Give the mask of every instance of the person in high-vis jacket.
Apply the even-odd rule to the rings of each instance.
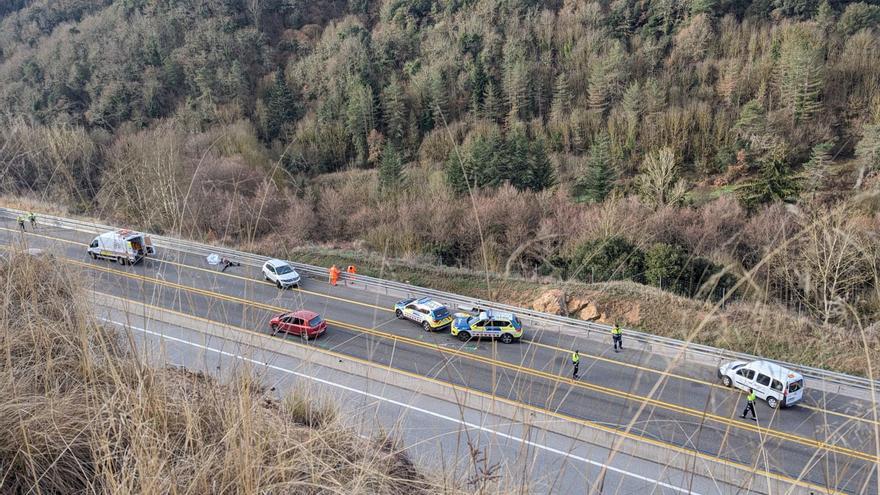
[[[573,367],[573,372],[572,379],[578,379],[579,363],[580,358],[578,349],[571,355],[571,359]]]
[[[749,393],[747,397],[747,403],[740,418],[746,418],[747,413],[751,412],[753,422],[756,421],[756,415],[754,406],[757,398],[755,393],[753,389],[749,389]]]
[[[622,331],[619,325],[615,323],[611,330],[612,340],[613,338],[614,351],[618,352],[623,349],[622,344]]]
[[[18,224],[21,231],[25,231],[25,219],[23,216],[19,215],[17,218]]]

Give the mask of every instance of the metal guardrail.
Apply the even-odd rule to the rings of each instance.
[[[588,338],[593,331],[607,338],[610,333],[610,326],[479,299],[358,274],[355,278],[356,283],[362,284],[368,289],[390,295],[397,295],[401,297],[427,296],[437,299],[452,308],[461,306],[485,308],[514,312],[523,320],[543,329],[554,326],[560,330],[568,330],[582,335],[586,331]],[[762,357],[677,340],[625,328],[625,338],[648,346],[665,348],[674,353],[687,353],[707,363],[734,360],[753,361]],[[238,261],[246,265],[260,267],[269,257],[254,254],[223,247],[151,234],[152,241],[159,248],[170,248],[204,256],[213,253]],[[773,360],[783,366],[799,370],[805,378],[840,387],[850,387],[863,392],[870,392],[876,381],[869,379],[783,361]],[[41,214],[38,218],[39,225],[49,225],[97,234],[118,228],[101,224]],[[302,273],[313,278],[329,278],[328,268],[294,262],[290,262],[293,267]],[[25,212],[1,207],[0,212],[13,218]],[[342,273],[342,281],[348,274]]]

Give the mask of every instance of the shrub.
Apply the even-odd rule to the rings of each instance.
[[[644,278],[644,253],[634,245],[620,237],[611,237],[587,242],[577,247],[568,262],[567,277],[589,282],[617,280],[630,280],[641,282]]]

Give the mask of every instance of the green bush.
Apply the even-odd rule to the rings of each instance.
[[[567,277],[587,282],[595,282],[615,280],[632,280],[641,283],[644,279],[644,253],[631,243],[620,237],[615,237],[604,239],[597,239],[584,243],[577,247],[568,262]]]

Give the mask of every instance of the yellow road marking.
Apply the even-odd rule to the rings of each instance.
[[[573,386],[615,397],[647,404],[697,418],[710,420],[723,425],[754,432],[809,447],[828,451],[875,463],[880,462],[880,457],[855,450],[756,425],[732,421],[726,417],[630,393],[599,385],[578,381],[572,382],[560,376],[515,364],[444,347],[437,344],[430,344],[411,338],[387,333],[335,320],[327,319],[328,323],[355,331],[409,344],[414,346],[449,354],[501,368],[507,369],[560,383],[569,383]],[[276,312],[284,312],[288,309],[242,298],[147,277],[139,274],[129,273],[74,260],[69,260],[74,264],[87,268],[167,287],[204,296]]]
[[[588,353],[582,353],[583,357],[644,372],[657,374],[663,376],[698,384],[713,388],[728,390],[729,389],[721,384],[687,376],[612,359],[600,355]],[[191,269],[206,272],[216,276],[225,276],[257,284],[262,284],[275,287],[272,283],[265,281],[246,277],[226,272],[221,272],[200,267],[157,258],[149,258],[155,261],[187,269]],[[818,413],[826,414],[864,423],[880,426],[880,422],[872,419],[824,409],[820,407],[802,403],[798,406]],[[393,312],[393,309],[322,293],[310,291],[298,287],[296,290],[302,293],[356,305],[387,312]],[[566,355],[572,351],[567,349],[522,338],[522,342],[533,345]],[[30,232],[26,235],[78,245],[83,243],[67,239]],[[0,230],[15,233],[20,232],[16,230],[0,227]]]
[[[478,396],[560,419],[569,422],[596,429],[632,440],[643,442],[680,453],[694,456],[711,462],[715,462],[743,470],[750,471],[761,476],[775,479],[813,490],[817,490],[835,495],[844,495],[843,492],[830,491],[825,487],[777,473],[757,469],[747,465],[669,443],[610,427],[588,420],[571,416],[525,403],[489,394],[479,390],[447,382],[439,379],[418,374],[401,369],[349,355],[286,339],[280,339],[287,344],[332,356],[337,359],[347,359],[361,364],[378,368]],[[257,331],[157,306],[112,295],[105,296],[131,304],[144,307],[157,311],[164,312],[214,325],[222,325],[236,331],[263,338],[270,337]]]

